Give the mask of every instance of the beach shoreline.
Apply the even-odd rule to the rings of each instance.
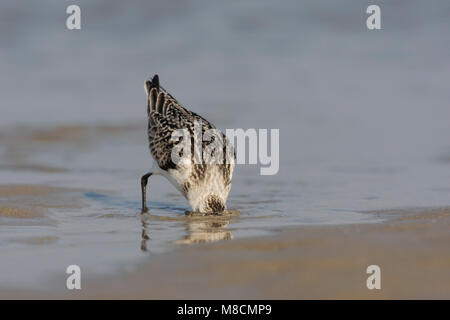
[[[408,212],[403,210],[382,211],[367,214],[390,215],[389,219],[384,223],[328,226],[307,226],[286,228],[273,235],[202,244],[176,245],[174,250],[149,256],[147,260],[138,264],[131,270],[113,275],[89,277],[89,272],[85,270],[81,290],[66,290],[64,277],[55,277],[54,282],[59,284],[43,290],[0,289],[0,299],[220,299],[450,299],[450,279],[447,274],[450,267],[450,254],[448,250],[450,219],[450,208],[421,209],[417,208]],[[366,268],[370,265],[378,265],[381,269],[381,290],[369,290],[366,286]]]
[[[117,145],[117,139],[122,139],[120,145],[136,140],[140,133],[138,125],[91,127],[75,126],[23,131],[16,129],[3,133],[2,173],[5,178],[17,183],[5,182],[0,185],[0,226],[2,230],[3,258],[1,265],[5,271],[2,280],[11,280],[7,272],[20,281],[20,285],[1,283],[0,299],[304,299],[450,299],[450,254],[448,249],[450,220],[450,207],[417,207],[394,209],[355,211],[362,219],[351,220],[347,223],[327,223],[323,219],[311,224],[275,225],[281,217],[262,211],[256,217],[244,209],[238,217],[186,217],[183,206],[154,201],[160,197],[183,205],[180,195],[165,193],[161,196],[155,195],[155,184],[151,185],[151,209],[149,215],[141,215],[139,208],[138,170],[124,170],[120,159],[108,168],[103,168],[104,150],[97,152],[98,158],[90,158],[89,154],[100,148]],[[82,265],[82,289],[69,291],[66,287],[65,267],[74,261]],[[381,290],[369,290],[366,286],[368,265],[378,265],[381,269]],[[272,203],[263,199],[234,198],[253,207]],[[91,267],[112,265],[114,272],[92,272]],[[89,160],[65,161],[76,154],[85,154]],[[29,284],[39,274],[45,274],[47,278]],[[305,208],[300,208],[301,215],[314,216]],[[338,218],[345,212],[335,211]],[[41,267],[40,273],[29,273]]]
[[[103,280],[93,281],[94,290],[80,294],[82,298],[141,299],[250,299],[450,299],[450,278],[447,273],[450,268],[450,254],[448,250],[450,219],[450,207],[425,211],[416,210],[409,214],[401,214],[385,223],[354,225],[293,227],[274,235],[201,245],[187,248],[179,247],[176,251],[162,255],[157,261],[145,264],[134,272],[122,278],[107,278]],[[366,286],[366,268],[373,264],[381,266],[382,290],[368,290]]]

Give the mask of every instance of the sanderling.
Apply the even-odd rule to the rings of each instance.
[[[187,199],[193,211],[208,214],[226,211],[226,202],[230,189],[235,157],[234,150],[231,146],[231,158],[220,163],[206,163],[202,157],[201,163],[194,161],[194,153],[187,160],[174,163],[172,156],[172,151],[177,142],[172,139],[173,132],[177,130],[186,130],[192,135],[195,131],[194,127],[196,123],[201,123],[202,134],[209,129],[215,129],[214,125],[199,115],[185,108],[160,85],[158,74],[144,83],[147,95],[148,134],[150,153],[156,162],[155,169],[141,177],[142,205],[142,210],[147,212],[146,199],[146,188],[149,176],[156,174],[166,177]],[[229,149],[231,145],[224,134],[220,133],[223,142]],[[201,141],[203,147],[208,146],[207,142]]]

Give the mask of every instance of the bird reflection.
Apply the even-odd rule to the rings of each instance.
[[[145,252],[147,251],[147,241],[151,239],[150,238],[147,233],[147,226],[148,224],[146,219],[141,219],[142,224],[141,241],[141,250]]]
[[[227,228],[233,216],[239,215],[239,211],[229,211],[224,215],[198,215],[194,213],[186,213],[187,218],[179,220],[184,221],[187,235],[180,239],[174,242],[178,244],[188,244],[212,242],[224,240],[229,240],[233,239],[232,232]],[[141,223],[142,227],[141,232],[141,244],[140,249],[146,253],[148,250],[148,241],[151,239],[149,235],[151,225],[151,215],[147,212],[141,216]]]
[[[218,216],[197,216],[187,213],[191,217],[188,218],[186,226],[187,234],[184,238],[176,241],[176,243],[182,244],[203,243],[208,242],[212,242],[224,240],[230,240],[234,238],[231,231],[227,229],[227,227],[231,220],[231,216],[237,214],[234,212],[230,214]]]

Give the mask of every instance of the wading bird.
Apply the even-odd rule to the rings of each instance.
[[[156,163],[155,169],[141,177],[142,204],[143,212],[147,211],[146,200],[146,190],[149,177],[156,174],[166,177],[184,196],[188,201],[193,211],[206,214],[212,214],[226,211],[226,203],[231,186],[232,176],[235,164],[235,153],[226,137],[220,131],[220,139],[211,138],[210,141],[200,141],[201,150],[205,150],[212,142],[222,140],[220,149],[212,152],[222,151],[223,159],[220,163],[205,161],[202,155],[199,161],[195,161],[196,157],[195,143],[196,135],[196,124],[200,124],[201,136],[212,129],[217,131],[214,125],[199,115],[185,108],[160,85],[159,78],[156,74],[152,79],[145,82],[145,87],[147,96],[148,134],[150,152]],[[173,132],[183,130],[189,133],[191,150],[183,150],[179,155],[188,154],[179,161],[173,161],[173,150],[183,139],[173,139]]]

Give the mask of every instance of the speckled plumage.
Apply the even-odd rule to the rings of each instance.
[[[223,156],[228,151],[231,156],[228,162],[217,164],[205,163],[200,155],[201,162],[194,164],[194,143],[195,123],[201,124],[201,131],[203,135],[208,129],[215,129],[214,125],[199,115],[185,108],[159,84],[159,75],[155,75],[152,80],[146,81],[146,90],[148,97],[147,109],[148,117],[148,135],[150,151],[158,166],[155,170],[142,178],[143,210],[146,210],[145,199],[145,188],[148,177],[152,174],[159,174],[165,176],[186,198],[194,211],[212,213],[226,210],[226,202],[231,186],[232,175],[234,168],[235,153],[225,136],[221,134],[224,142],[223,147]],[[186,129],[191,136],[191,159],[185,158],[177,164],[172,161],[172,151],[175,145],[180,142],[171,140],[172,134],[177,129]],[[203,150],[212,142],[202,141]]]

